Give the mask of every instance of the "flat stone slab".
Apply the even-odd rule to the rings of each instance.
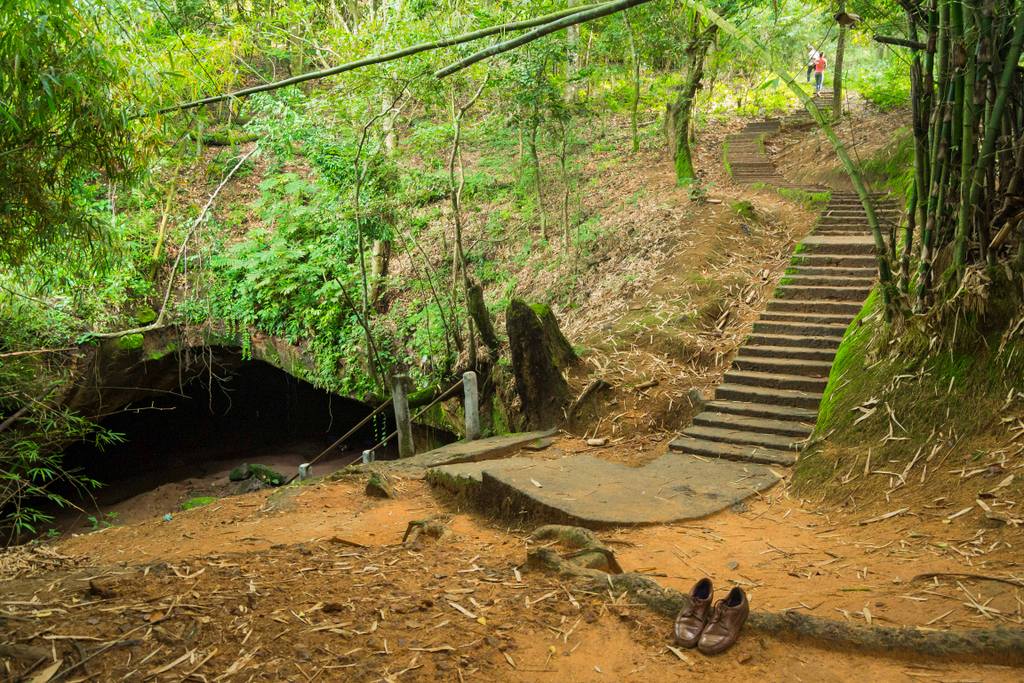
[[[467,464],[442,466],[429,471],[427,477],[431,482],[455,492],[471,492],[486,505],[490,501],[525,509],[551,520],[592,527],[666,523],[700,518],[722,510],[776,484],[781,479],[770,467],[756,464],[704,459],[688,455],[671,453],[643,467],[630,467],[584,454],[551,460],[521,457]]]
[[[557,430],[546,430],[511,434],[484,438],[471,441],[458,441],[427,452],[417,454],[411,457],[392,461],[380,461],[366,467],[373,469],[424,469],[446,465],[471,462],[498,458],[511,453],[530,443],[553,435]]]

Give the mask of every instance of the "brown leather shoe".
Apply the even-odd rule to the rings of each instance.
[[[716,603],[706,626],[701,633],[697,646],[700,652],[707,655],[713,655],[722,653],[734,644],[738,638],[741,629],[749,614],[749,604],[743,590],[738,587],[734,587],[725,599],[720,600]]]
[[[674,628],[675,640],[677,644],[687,648],[691,648],[696,646],[710,614],[713,589],[711,579],[703,578],[694,585],[690,593],[690,605],[682,609],[676,617]]]

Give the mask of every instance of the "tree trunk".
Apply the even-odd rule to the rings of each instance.
[[[833,71],[833,100],[832,117],[834,121],[838,121],[842,114],[843,90],[842,74],[847,30],[845,25],[840,24],[838,34],[836,50]],[[846,4],[844,0],[839,0],[838,5],[838,13],[845,13]]]
[[[700,87],[707,53],[717,33],[717,24],[712,24],[695,37],[686,52],[687,57],[684,67],[684,79],[675,102],[669,104],[667,116],[671,120],[667,122],[672,140],[677,183],[682,186],[691,184],[696,180],[690,144],[691,115],[697,92]]]
[[[371,286],[370,299],[371,305],[376,306],[380,299],[383,292],[384,284],[389,272],[390,257],[392,252],[392,242],[388,240],[374,240],[372,244],[371,267]]]
[[[632,148],[633,153],[639,152],[638,121],[638,108],[640,92],[640,65],[639,56],[636,44],[633,26],[629,19],[629,14],[627,10],[623,16],[628,32],[632,63],[633,63],[633,89],[631,103],[631,126]]]

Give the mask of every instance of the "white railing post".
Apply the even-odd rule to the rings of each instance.
[[[411,419],[406,388],[408,376],[404,374],[397,374],[392,377],[392,397],[398,435],[399,457],[409,457],[415,454],[415,448],[413,440]]]
[[[465,426],[465,437],[467,441],[478,439],[481,433],[480,428],[479,402],[477,378],[477,374],[473,371],[468,371],[463,374],[464,402]]]

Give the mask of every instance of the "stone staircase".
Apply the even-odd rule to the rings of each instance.
[[[796,461],[800,448],[813,429],[834,356],[844,334],[877,279],[874,246],[862,205],[855,193],[834,191],[813,232],[801,243],[784,277],[716,390],[714,400],[708,402],[686,430],[669,444],[672,450],[693,455],[775,465],[791,465]],[[730,137],[729,152],[739,148],[743,155],[730,161],[736,182],[813,190],[825,189],[791,184],[777,172],[763,150],[763,136],[779,129],[778,120],[750,123],[742,132]],[[892,199],[876,193],[875,204],[880,220],[898,220],[900,210]]]
[[[847,327],[875,282],[874,248],[859,201],[851,192],[835,192],[812,233],[798,248],[792,264],[714,395],[685,431],[669,445],[669,452],[639,468],[584,454],[522,452],[515,457],[430,467],[426,480],[485,511],[510,518],[582,525],[592,528],[626,525],[665,523],[703,518],[774,485],[781,478],[774,466],[794,464],[802,442],[811,434],[835,353]],[[792,184],[777,172],[763,150],[764,137],[780,130],[779,119],[752,123],[729,140],[734,176],[738,182],[814,190],[827,188]],[[876,205],[882,219],[899,217],[894,202],[879,195]]]

